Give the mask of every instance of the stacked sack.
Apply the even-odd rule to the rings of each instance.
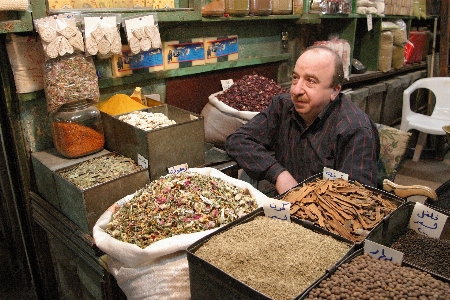
[[[378,70],[384,72],[388,72],[393,68],[398,69],[404,66],[404,59],[405,45],[407,42],[407,37],[406,24],[402,19],[392,22],[386,21],[382,22],[382,29],[380,41],[380,48],[378,64]]]

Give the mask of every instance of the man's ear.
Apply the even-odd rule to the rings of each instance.
[[[331,102],[332,101],[336,98],[339,93],[341,89],[341,86],[336,86],[338,87],[334,87],[330,97]]]

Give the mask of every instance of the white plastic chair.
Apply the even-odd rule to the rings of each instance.
[[[417,142],[413,157],[413,161],[417,162],[420,158],[422,150],[426,143],[427,134],[436,135],[445,135],[445,132],[442,127],[450,124],[450,77],[432,77],[419,79],[410,85],[403,93],[403,104],[401,125],[400,130],[408,132],[407,131],[414,129],[419,131],[418,141]],[[424,88],[433,92],[435,96],[436,100],[435,106],[430,116],[424,114],[413,112],[410,105],[410,97],[413,92],[420,88]]]

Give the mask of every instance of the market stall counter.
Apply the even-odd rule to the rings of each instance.
[[[55,168],[48,168],[46,160],[52,160],[54,155],[59,155],[50,149],[40,154],[48,158],[42,160],[38,153],[34,158],[38,174],[41,181],[39,191],[30,192],[32,219],[46,232],[53,262],[53,270],[60,285],[59,290],[67,295],[71,299],[127,299],[124,293],[118,285],[115,278],[109,271],[104,259],[106,255],[96,245],[90,230],[85,230],[86,225],[80,226],[77,222],[81,219],[86,220],[92,212],[88,210],[81,210],[73,211],[68,214],[61,208],[61,204],[54,184]],[[210,166],[233,178],[237,178],[239,169],[236,163],[229,158],[223,150],[216,148],[209,144],[205,144],[205,164],[199,167]],[[105,150],[88,158],[100,157],[111,152]],[[87,157],[77,160],[69,165],[89,160]],[[53,185],[45,185],[45,182],[53,182]],[[67,167],[68,165],[59,164],[60,167]],[[110,192],[115,187],[109,187]],[[46,267],[52,269],[51,264]]]

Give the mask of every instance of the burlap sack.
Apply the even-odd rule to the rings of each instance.
[[[23,11],[28,10],[30,5],[28,0],[0,0],[0,11]]]
[[[26,36],[21,36],[14,34],[10,34],[7,39],[6,46],[9,59],[12,69],[17,93],[28,93],[40,90],[42,90],[44,86],[43,74],[45,57],[41,43],[34,35]]]

